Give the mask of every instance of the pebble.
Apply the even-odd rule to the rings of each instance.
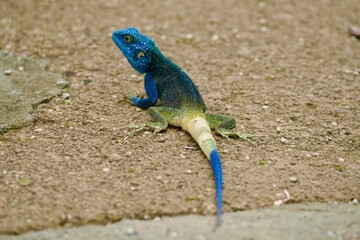
[[[275,201],[274,202],[274,206],[279,206],[283,204],[283,201],[281,200],[277,200]]]
[[[280,142],[284,143],[288,143],[288,140],[286,138],[282,137],[280,138]]]
[[[38,128],[33,131],[37,132],[42,132],[44,130],[42,128]]]
[[[281,132],[281,128],[280,127],[276,127],[276,132],[279,133]]]
[[[293,183],[295,183],[299,180],[294,176],[293,176],[289,178],[289,181]]]
[[[358,204],[358,199],[355,198],[351,200],[351,204],[354,205],[358,205],[359,203]]]
[[[345,160],[345,159],[341,157],[337,160],[340,162],[344,162]]]
[[[63,95],[63,99],[65,100],[70,98],[70,94],[66,92],[64,92]]]
[[[128,236],[132,236],[137,235],[137,232],[132,228],[128,228],[126,232],[127,237]]]
[[[105,173],[110,171],[110,169],[108,168],[103,168],[102,171],[105,172]]]
[[[190,33],[189,33],[185,35],[185,38],[188,39],[193,39],[194,37],[194,35]]]
[[[84,78],[83,83],[85,86],[91,83],[93,81],[90,79],[85,79]]]
[[[131,156],[132,154],[133,153],[129,151],[124,154],[127,156]]]
[[[68,81],[64,80],[60,80],[56,82],[57,87],[63,88],[69,85],[71,83]]]
[[[11,75],[12,74],[12,70],[10,69],[8,69],[4,71],[4,74],[7,75]]]
[[[219,40],[219,36],[217,35],[213,35],[212,37],[212,41],[218,41]]]

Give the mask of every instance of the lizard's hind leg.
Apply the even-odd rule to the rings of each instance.
[[[156,133],[167,129],[169,124],[173,126],[180,126],[181,120],[184,112],[179,109],[172,108],[166,107],[150,107],[147,111],[152,119],[153,120],[142,124],[137,124],[129,126],[131,128],[135,128],[134,130],[130,132],[126,138],[127,138],[135,133],[140,131],[147,127],[148,127],[154,130],[154,133]]]
[[[226,116],[205,113],[206,119],[209,124],[210,128],[215,130],[217,134],[218,134],[224,137],[228,138],[232,136],[241,138],[247,140],[252,137],[252,136],[248,134],[242,133],[233,129],[236,125],[236,123],[234,119]]]

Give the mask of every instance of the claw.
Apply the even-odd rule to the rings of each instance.
[[[142,130],[146,127],[146,123],[142,123],[144,124],[134,124],[126,126],[120,127],[121,128],[131,128],[135,129],[133,130],[127,134],[127,136],[123,139],[125,140],[132,136],[137,132],[141,131]]]
[[[252,135],[239,132],[235,131],[227,130],[229,131],[224,130],[226,131],[219,131],[218,133],[223,137],[228,138],[226,139],[230,140],[230,137],[238,137],[249,142],[254,145],[255,145],[253,141],[249,140],[253,137]]]

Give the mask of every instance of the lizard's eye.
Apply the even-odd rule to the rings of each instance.
[[[124,35],[123,40],[127,43],[132,43],[134,39],[133,36],[129,35]]]
[[[143,51],[139,51],[136,55],[137,58],[140,58],[145,57],[145,53]]]

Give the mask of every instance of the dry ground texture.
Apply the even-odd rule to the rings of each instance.
[[[52,62],[50,70],[61,74],[72,83],[65,91],[70,94],[70,100],[65,101],[60,97],[38,107],[34,115],[36,120],[33,126],[0,134],[0,233],[19,233],[34,229],[112,222],[127,218],[151,218],[157,216],[193,213],[209,215],[215,213],[214,189],[211,169],[206,159],[189,135],[176,128],[171,128],[160,134],[144,131],[126,140],[127,130],[122,127],[134,123],[141,123],[148,119],[147,113],[122,101],[124,93],[143,94],[143,76],[136,74],[112,42],[111,33],[115,30],[131,26],[136,27],[153,39],[163,53],[184,69],[194,81],[205,99],[209,112],[233,116],[237,121],[239,130],[255,135],[256,146],[238,139],[228,140],[216,137],[223,164],[224,184],[224,212],[264,207],[285,198],[284,189],[292,196],[288,202],[334,201],[345,202],[360,197],[360,41],[348,34],[348,27],[359,24],[360,3],[354,0],[257,1],[253,0],[235,1],[152,1],[80,0],[76,1],[28,0],[2,0],[0,11],[0,48],[38,58],[49,58]]]

